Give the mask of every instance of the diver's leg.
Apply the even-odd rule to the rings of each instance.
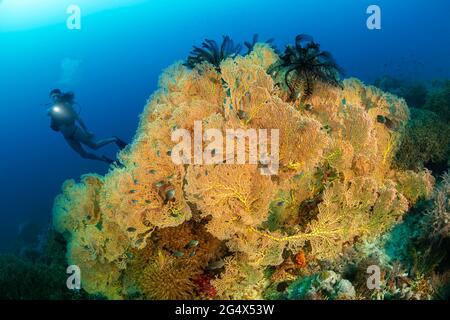
[[[114,143],[118,140],[115,138],[107,138],[109,139],[97,140],[98,141],[91,139],[92,140],[88,140],[82,141],[85,145],[94,150],[97,150],[109,144]]]
[[[67,142],[72,149],[79,154],[82,158],[87,159],[96,160],[105,162],[110,163],[109,159],[95,155],[95,154],[87,152],[78,141],[71,139],[66,139]]]
[[[116,142],[116,144],[120,150],[123,150],[128,144],[124,141],[118,137],[116,136],[112,136],[117,139]]]

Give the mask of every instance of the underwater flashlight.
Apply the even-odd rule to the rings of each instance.
[[[67,112],[64,107],[59,104],[57,104],[53,106],[51,110],[52,110],[52,113],[55,118],[62,119],[66,118],[68,116]]]
[[[53,106],[52,110],[56,113],[61,113],[62,111],[61,107],[58,105],[54,105],[56,106]]]

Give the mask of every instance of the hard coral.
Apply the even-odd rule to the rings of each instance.
[[[6,254],[0,254],[0,299],[3,300],[67,300],[90,299],[96,299],[101,297],[90,296],[83,290],[68,290],[66,285],[67,277],[66,269],[67,265],[65,256],[66,244],[62,236],[51,229],[40,235],[41,240],[40,245],[41,250],[35,250],[33,256],[18,256]]]
[[[411,109],[411,118],[407,125],[405,134],[401,136],[399,148],[395,156],[395,165],[401,169],[416,170],[420,170],[427,167],[436,171],[439,173],[441,167],[446,168],[449,160],[450,152],[450,126],[436,114],[430,111],[419,109]]]
[[[354,299],[356,294],[353,286],[348,280],[340,278],[341,276],[332,271],[328,270],[309,277],[302,278],[293,283],[288,289],[288,299],[293,300],[300,300],[307,299],[312,300],[335,299],[347,300]]]
[[[428,96],[424,107],[428,110],[434,112],[439,115],[440,118],[448,123],[449,123],[450,119],[450,80],[447,80],[440,86],[431,91]]]
[[[398,96],[405,99],[409,107],[414,108],[422,108],[425,104],[427,99],[428,91],[424,84],[419,82],[412,82],[405,80],[399,79],[389,76],[384,76],[379,78],[374,81],[374,85],[384,91],[389,92]]]

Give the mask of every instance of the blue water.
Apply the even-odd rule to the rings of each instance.
[[[43,14],[32,20],[40,22],[34,26],[11,18],[0,22],[0,135],[2,144],[0,162],[1,181],[0,190],[0,251],[13,250],[19,225],[30,220],[46,224],[51,218],[52,203],[64,180],[77,177],[88,172],[106,173],[108,168],[102,163],[82,159],[69,148],[61,136],[50,129],[45,107],[39,104],[48,103],[48,91],[55,87],[76,92],[77,101],[83,106],[82,116],[88,126],[99,138],[115,135],[131,141],[138,124],[138,117],[151,93],[156,89],[159,75],[163,69],[175,61],[186,58],[193,45],[200,45],[204,38],[220,39],[221,35],[228,34],[236,41],[249,40],[255,32],[263,39],[274,38],[281,49],[299,33],[311,34],[324,50],[331,51],[348,76],[355,76],[369,82],[384,74],[415,80],[450,78],[450,2],[446,0],[393,1],[389,0],[304,0],[234,0],[222,1],[200,0],[150,0],[124,7],[98,11],[82,17],[82,30],[68,30],[65,23],[66,13],[62,10],[60,19],[51,19]],[[371,4],[380,5],[382,12],[382,29],[369,31],[366,26],[366,8]],[[35,0],[32,6],[17,6],[18,10],[35,10],[38,16],[40,0]],[[0,18],[3,9],[16,0],[2,0],[0,4]],[[112,158],[116,150],[112,145],[103,151]],[[86,0],[57,2],[78,3],[82,10]],[[49,5],[49,0],[40,5]],[[13,27],[9,21],[16,21]]]

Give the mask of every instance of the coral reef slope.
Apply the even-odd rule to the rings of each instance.
[[[67,255],[69,263],[78,265],[83,272],[82,286],[90,294],[100,294],[112,299],[140,298],[157,299],[213,298],[246,299],[267,297],[272,287],[300,276],[312,275],[314,266],[337,259],[346,248],[365,241],[372,241],[391,229],[416,202],[430,196],[435,180],[427,169],[403,170],[391,165],[409,117],[409,110],[404,100],[352,78],[342,81],[342,87],[316,83],[313,91],[299,102],[275,83],[267,70],[281,59],[270,45],[258,43],[247,56],[233,55],[220,62],[220,68],[207,62],[198,63],[191,69],[179,62],[169,67],[161,76],[158,89],[149,100],[142,114],[134,142],[119,155],[122,166],[114,166],[106,176],[86,175],[77,183],[72,180],[66,182],[54,205],[54,224],[57,231],[63,234],[68,242]],[[226,135],[226,130],[279,129],[279,166],[278,175],[261,175],[261,163],[200,165],[195,163],[194,155],[188,153],[185,164],[177,164],[171,159],[178,142],[172,141],[172,133],[179,128],[194,137],[195,122],[202,124],[203,130],[214,129]],[[331,290],[336,297],[347,297],[346,291],[335,289]],[[288,294],[295,297],[299,289],[292,287]],[[342,287],[350,285],[338,277]],[[269,138],[268,149],[276,147]],[[171,287],[162,291],[162,284]],[[250,153],[248,145],[243,152]]]

